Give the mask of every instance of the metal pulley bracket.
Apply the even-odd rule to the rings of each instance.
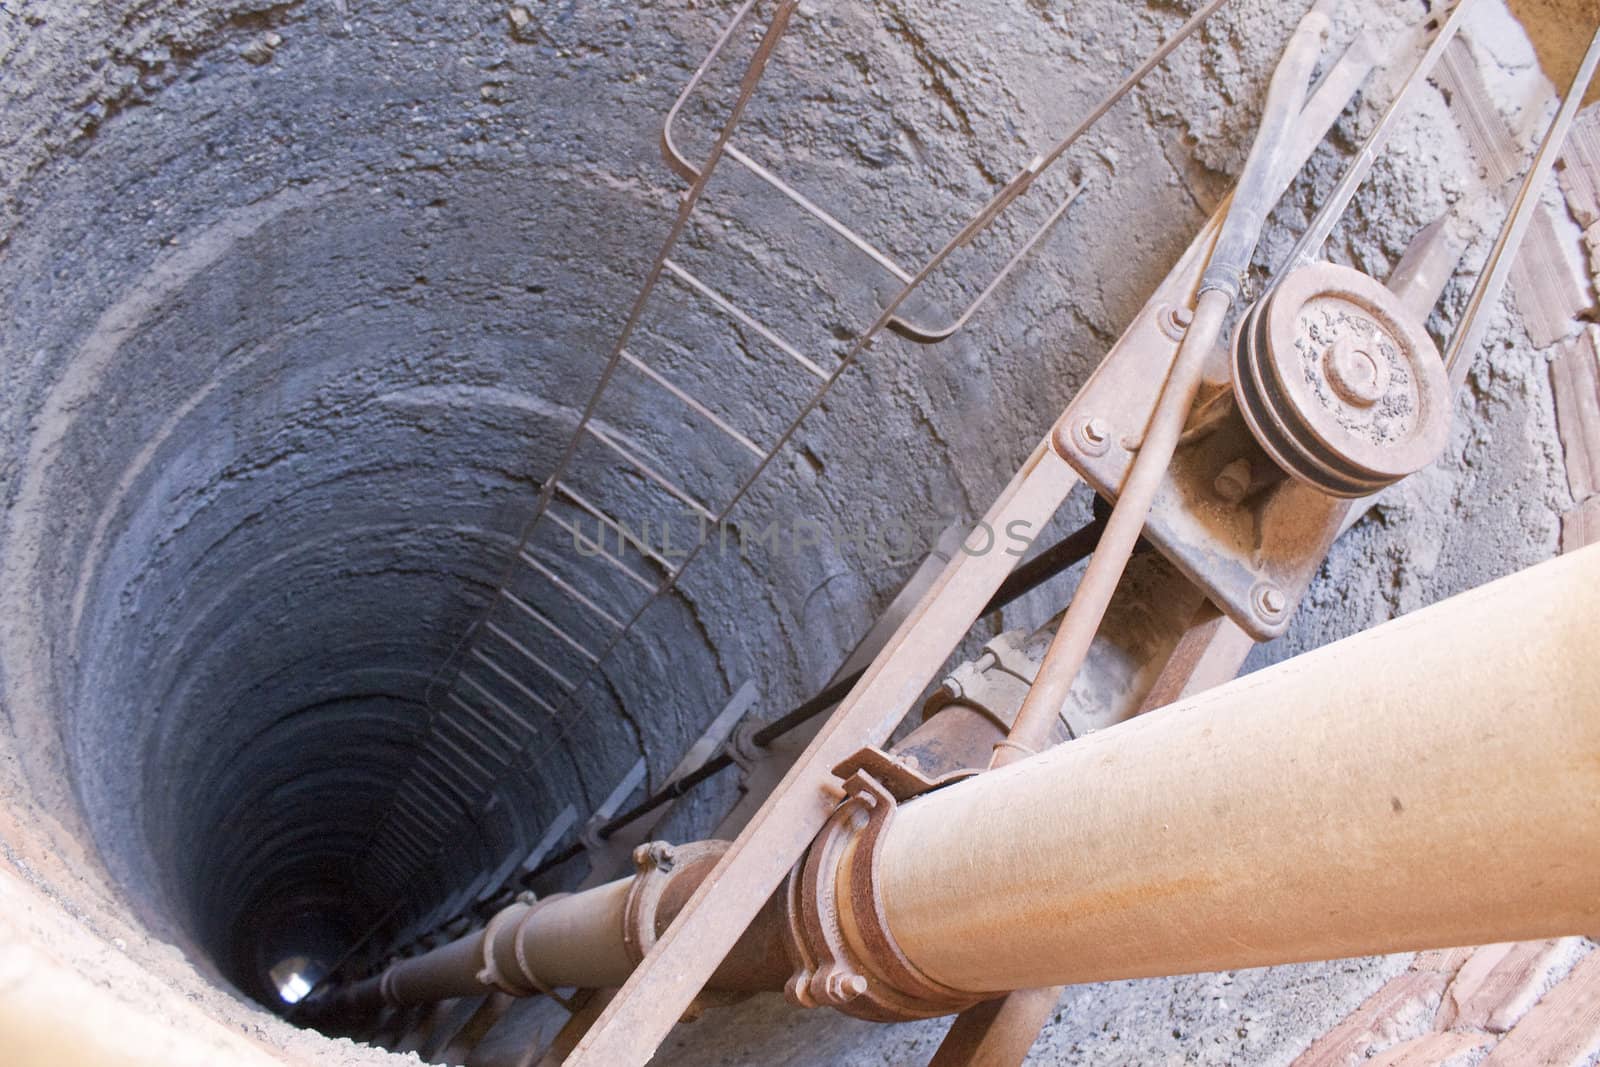
[[[1276,470],[1241,420],[1230,412],[1229,355],[1221,346],[1207,361],[1201,395],[1147,517],[1143,534],[1225,613],[1259,641],[1279,635],[1337,533],[1343,503],[1298,483],[1280,478],[1269,492],[1250,493],[1258,476]],[[1200,234],[1107,355],[1052,431],[1053,446],[1098,493],[1114,501],[1134,460],[1188,323],[1187,313],[1216,232],[1215,222]],[[1219,480],[1228,485],[1227,494],[1218,493]]]
[[[1352,496],[1368,495],[1432,461],[1448,434],[1448,390],[1434,344],[1383,285],[1350,269],[1318,264],[1296,271],[1242,317],[1240,340],[1262,346],[1240,354],[1220,345],[1208,358],[1200,394],[1146,520],[1144,535],[1238,625],[1259,641],[1280,636],[1344,524]],[[1053,431],[1053,446],[1101,494],[1114,501],[1134,459],[1187,324],[1187,310],[1214,233],[1209,227],[1195,241],[1103,361]],[[1274,381],[1273,403],[1242,416],[1234,388],[1237,361],[1246,373]],[[1266,425],[1259,438],[1250,421]],[[1293,392],[1279,384],[1296,377]]]

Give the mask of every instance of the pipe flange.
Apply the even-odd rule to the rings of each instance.
[[[712,840],[679,845],[658,841],[641,844],[634,850],[633,858],[637,873],[623,903],[623,935],[625,948],[635,967],[643,960],[655,943],[664,924],[657,921],[674,886],[697,887],[726,851],[731,842]]]
[[[1430,464],[1444,448],[1450,431],[1450,385],[1435,344],[1394,293],[1363,273],[1347,267],[1321,263],[1298,268],[1241,319],[1234,341],[1234,388],[1241,414],[1264,451],[1290,476],[1332,496],[1367,496]]]
[[[391,1007],[403,1007],[404,1003],[397,994],[394,988],[395,971],[393,967],[383,970],[378,979],[378,991],[383,1002]]]
[[[922,972],[902,952],[890,932],[877,886],[881,837],[898,804],[892,792],[865,770],[858,770],[844,783],[845,797],[786,884],[791,946],[797,957],[797,968],[784,989],[791,1002],[804,1007],[827,1006],[856,1017],[884,1023],[934,1017],[960,1011],[997,994],[971,994],[944,986]],[[845,934],[847,912],[851,934]]]
[[[483,968],[476,974],[479,981],[511,996],[524,997],[539,991],[535,986],[529,983],[521,965],[517,934],[523,922],[549,900],[539,900],[531,903],[511,905],[497,912],[486,924],[482,940]],[[507,930],[511,931],[508,945],[502,945],[501,937]],[[510,953],[505,952],[506,947],[513,949]]]

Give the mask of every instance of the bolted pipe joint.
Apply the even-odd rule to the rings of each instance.
[[[787,998],[799,1007],[828,1007],[868,1021],[893,1022],[935,1017],[961,1011],[994,995],[957,991],[929,977],[901,951],[886,921],[879,874],[880,841],[893,820],[900,799],[868,771],[858,769],[844,784],[845,797],[786,884],[790,942],[797,968],[784,986]]]

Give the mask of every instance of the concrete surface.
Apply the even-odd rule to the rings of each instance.
[[[482,603],[508,544],[572,425],[681,188],[658,163],[656,123],[733,7],[693,4],[501,4],[232,0],[97,4],[24,0],[0,12],[0,283],[11,299],[0,333],[0,694],[7,724],[0,784],[20,823],[47,843],[31,867],[55,892],[135,937],[136,962],[273,1042],[310,1042],[206,984],[212,978],[261,997],[260,965],[295,946],[329,953],[399,895],[409,916],[450,890],[434,871],[395,887],[359,865],[367,841],[423,735],[422,689]],[[1029,267],[967,333],[932,350],[884,341],[851,372],[735,518],[757,526],[788,515],[872,528],[976,516],[1071,395],[1220,196],[1242,160],[1270,67],[1297,11],[1262,0],[1237,0],[1079,148],[1066,169],[1090,188]],[[1180,21],[1173,4],[881,1],[857,6],[806,3],[753,110],[743,144],[911,264]],[[703,562],[606,673],[607,692],[516,780],[501,783],[496,809],[452,837],[448,859],[477,869],[517,846],[568,800],[588,811],[642,750],[657,778],[743,679],[757,678],[770,714],[824,682],[917,558],[829,542],[807,551]],[[1308,648],[1553,554],[1564,493],[1543,362],[1502,310],[1441,463],[1398,489],[1338,546],[1291,631],[1256,663]],[[1040,1062],[1276,1061],[1384,978],[1392,960],[1072,990]],[[681,256],[820,359],[834,359],[887,285],[857,258],[725,175]],[[1478,184],[1441,100],[1432,92],[1362,192],[1330,255],[1383,276],[1420,225]],[[805,398],[805,378],[673,292],[634,347],[766,442]],[[795,1049],[834,1049],[818,1062],[910,1062],[932,1045],[934,1025],[875,1030],[752,1003],[686,1031],[682,1062],[778,1062]],[[742,470],[740,453],[640,386],[612,397],[600,417],[705,499],[725,497]],[[1535,130],[1548,90],[1523,32],[1491,1],[1470,34],[1513,123]],[[1273,215],[1261,262],[1281,255],[1387,94],[1378,81]],[[1025,223],[1009,223],[933,286],[932,304],[955,307],[1007,256]],[[1350,4],[1338,41],[1365,23],[1396,45],[1422,4]],[[726,782],[673,820],[685,837],[712,821]],[[703,102],[686,115],[701,152],[719,111]],[[1007,612],[1005,628],[1039,622],[1045,596]],[[1434,325],[1445,331],[1466,290],[1456,285]]]

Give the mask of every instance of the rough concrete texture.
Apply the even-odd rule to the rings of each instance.
[[[396,898],[413,917],[450,889],[437,864],[402,887],[361,866],[370,834],[423,737],[422,690],[483,603],[507,546],[568,435],[681,188],[659,165],[656,124],[733,5],[210,0],[99,5],[23,0],[0,10],[0,282],[12,298],[0,334],[0,695],[9,728],[1,772],[8,802],[45,841],[40,877],[68,901],[126,930],[125,905],[149,928],[128,952],[214,1012],[290,1042],[286,1029],[207,986],[202,974],[262,997],[261,965],[294,948],[329,954]],[[1298,6],[1237,0],[1089,138],[1017,215],[1035,220],[1071,178],[1089,187],[1031,265],[963,335],[932,350],[886,340],[847,375],[735,518],[755,528],[782,516],[928,529],[981,512],[1218,201],[1241,162],[1270,68]],[[741,144],[911,265],[1182,19],[1167,3],[877,0],[863,5],[806,3],[754,107]],[[656,781],[734,687],[753,676],[772,714],[825,681],[918,556],[830,541],[808,550],[704,560],[606,670],[607,691],[500,791],[495,809],[453,834],[447,859],[475,871],[523,841],[566,801],[587,812],[642,750]],[[1551,555],[1564,496],[1544,368],[1507,309],[1498,314],[1441,463],[1400,487],[1338,546],[1288,637],[1257,655],[1264,662],[1332,639]],[[1284,1062],[1302,1035],[1358,1002],[1395,964],[1371,961],[1073,990],[1039,1057],[1153,1063],[1170,1056]],[[730,170],[715,183],[679,257],[829,366],[889,285],[883,275]],[[669,286],[633,347],[762,442],[770,442],[810,390],[804,373]],[[1479,186],[1442,100],[1430,92],[1368,183],[1329,252],[1382,277],[1422,223]],[[776,1062],[804,1047],[837,1062],[909,1062],[932,1045],[935,1025],[871,1030],[825,1016],[795,1020],[757,1001],[684,1031],[683,1062]],[[724,500],[749,460],[635,380],[613,393],[599,417],[703,500]],[[1536,130],[1549,92],[1521,30],[1490,0],[1470,35],[1495,91],[1518,129]],[[1280,257],[1393,86],[1378,78],[1273,216],[1261,262]],[[1008,221],[934,285],[923,318],[960,305],[1007,256],[1029,223]],[[1424,6],[1390,0],[1349,6],[1338,42],[1364,24],[1398,47]],[[587,452],[575,473],[607,507],[636,517],[646,490]],[[703,152],[733,76],[722,70],[685,117],[692,156]],[[717,791],[672,822],[686,836],[713,819]],[[1035,596],[997,624],[1034,626],[1051,606]],[[1465,290],[1457,284],[1434,326],[1446,331]]]

